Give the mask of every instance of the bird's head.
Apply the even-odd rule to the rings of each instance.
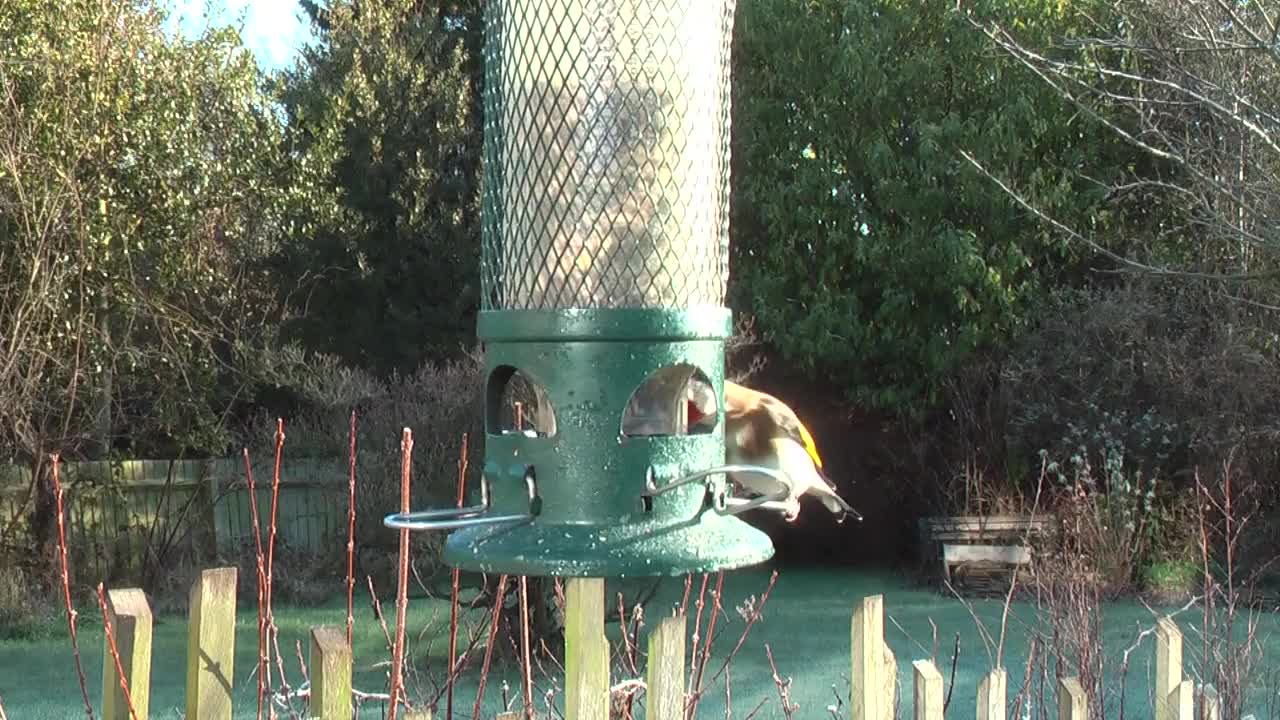
[[[688,426],[692,428],[708,418],[714,419],[717,404],[711,384],[701,382],[698,378],[694,378],[689,382],[686,397]]]
[[[690,399],[687,404],[688,424],[691,426],[697,425],[707,418],[713,417],[714,412],[706,412]]]

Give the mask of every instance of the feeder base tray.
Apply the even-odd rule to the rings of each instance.
[[[513,526],[470,527],[453,532],[446,541],[443,560],[448,564],[467,571],[534,576],[587,577],[622,577],[673,576],[746,567],[768,561],[775,552],[768,535],[737,518],[706,511],[699,519],[684,523],[651,523],[612,525],[540,525],[534,522]]]

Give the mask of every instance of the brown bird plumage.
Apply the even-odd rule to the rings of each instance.
[[[822,461],[811,434],[791,408],[772,395],[727,381],[724,385],[726,425],[725,429],[726,459],[731,464],[754,465],[785,472],[792,481],[785,514],[788,521],[795,520],[799,512],[799,497],[806,494],[813,495],[841,521],[850,513],[857,514],[837,493],[832,483],[822,471]],[[751,492],[762,495],[776,493],[779,489],[777,480],[765,474],[749,473],[730,473],[730,480]]]

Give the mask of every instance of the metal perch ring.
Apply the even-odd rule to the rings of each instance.
[[[467,507],[390,514],[383,519],[384,526],[394,529],[405,529],[413,531],[446,530],[506,524],[514,525],[532,521],[537,513],[538,498],[533,467],[528,467],[524,476],[529,498],[530,508],[529,513],[491,516],[486,515],[491,505],[488,479],[482,476],[481,481],[481,499],[479,504]]]
[[[720,488],[713,497],[713,510],[722,515],[735,515],[757,508],[776,511],[785,513],[789,508],[785,501],[792,496],[794,488],[790,476],[784,472],[760,466],[733,464],[718,466],[695,472],[659,487],[652,466],[647,470],[645,496],[652,497],[682,486],[717,475],[751,472],[768,476],[782,485],[783,489],[777,492],[749,499],[729,498],[726,489]]]

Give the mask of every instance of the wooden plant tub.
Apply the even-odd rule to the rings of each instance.
[[[933,565],[940,568],[940,579],[949,584],[958,575],[975,574],[983,587],[999,576],[1028,569],[1032,561],[1035,541],[1047,534],[1051,520],[1049,515],[1028,515],[946,516],[922,518],[919,522],[920,539],[926,567]]]

